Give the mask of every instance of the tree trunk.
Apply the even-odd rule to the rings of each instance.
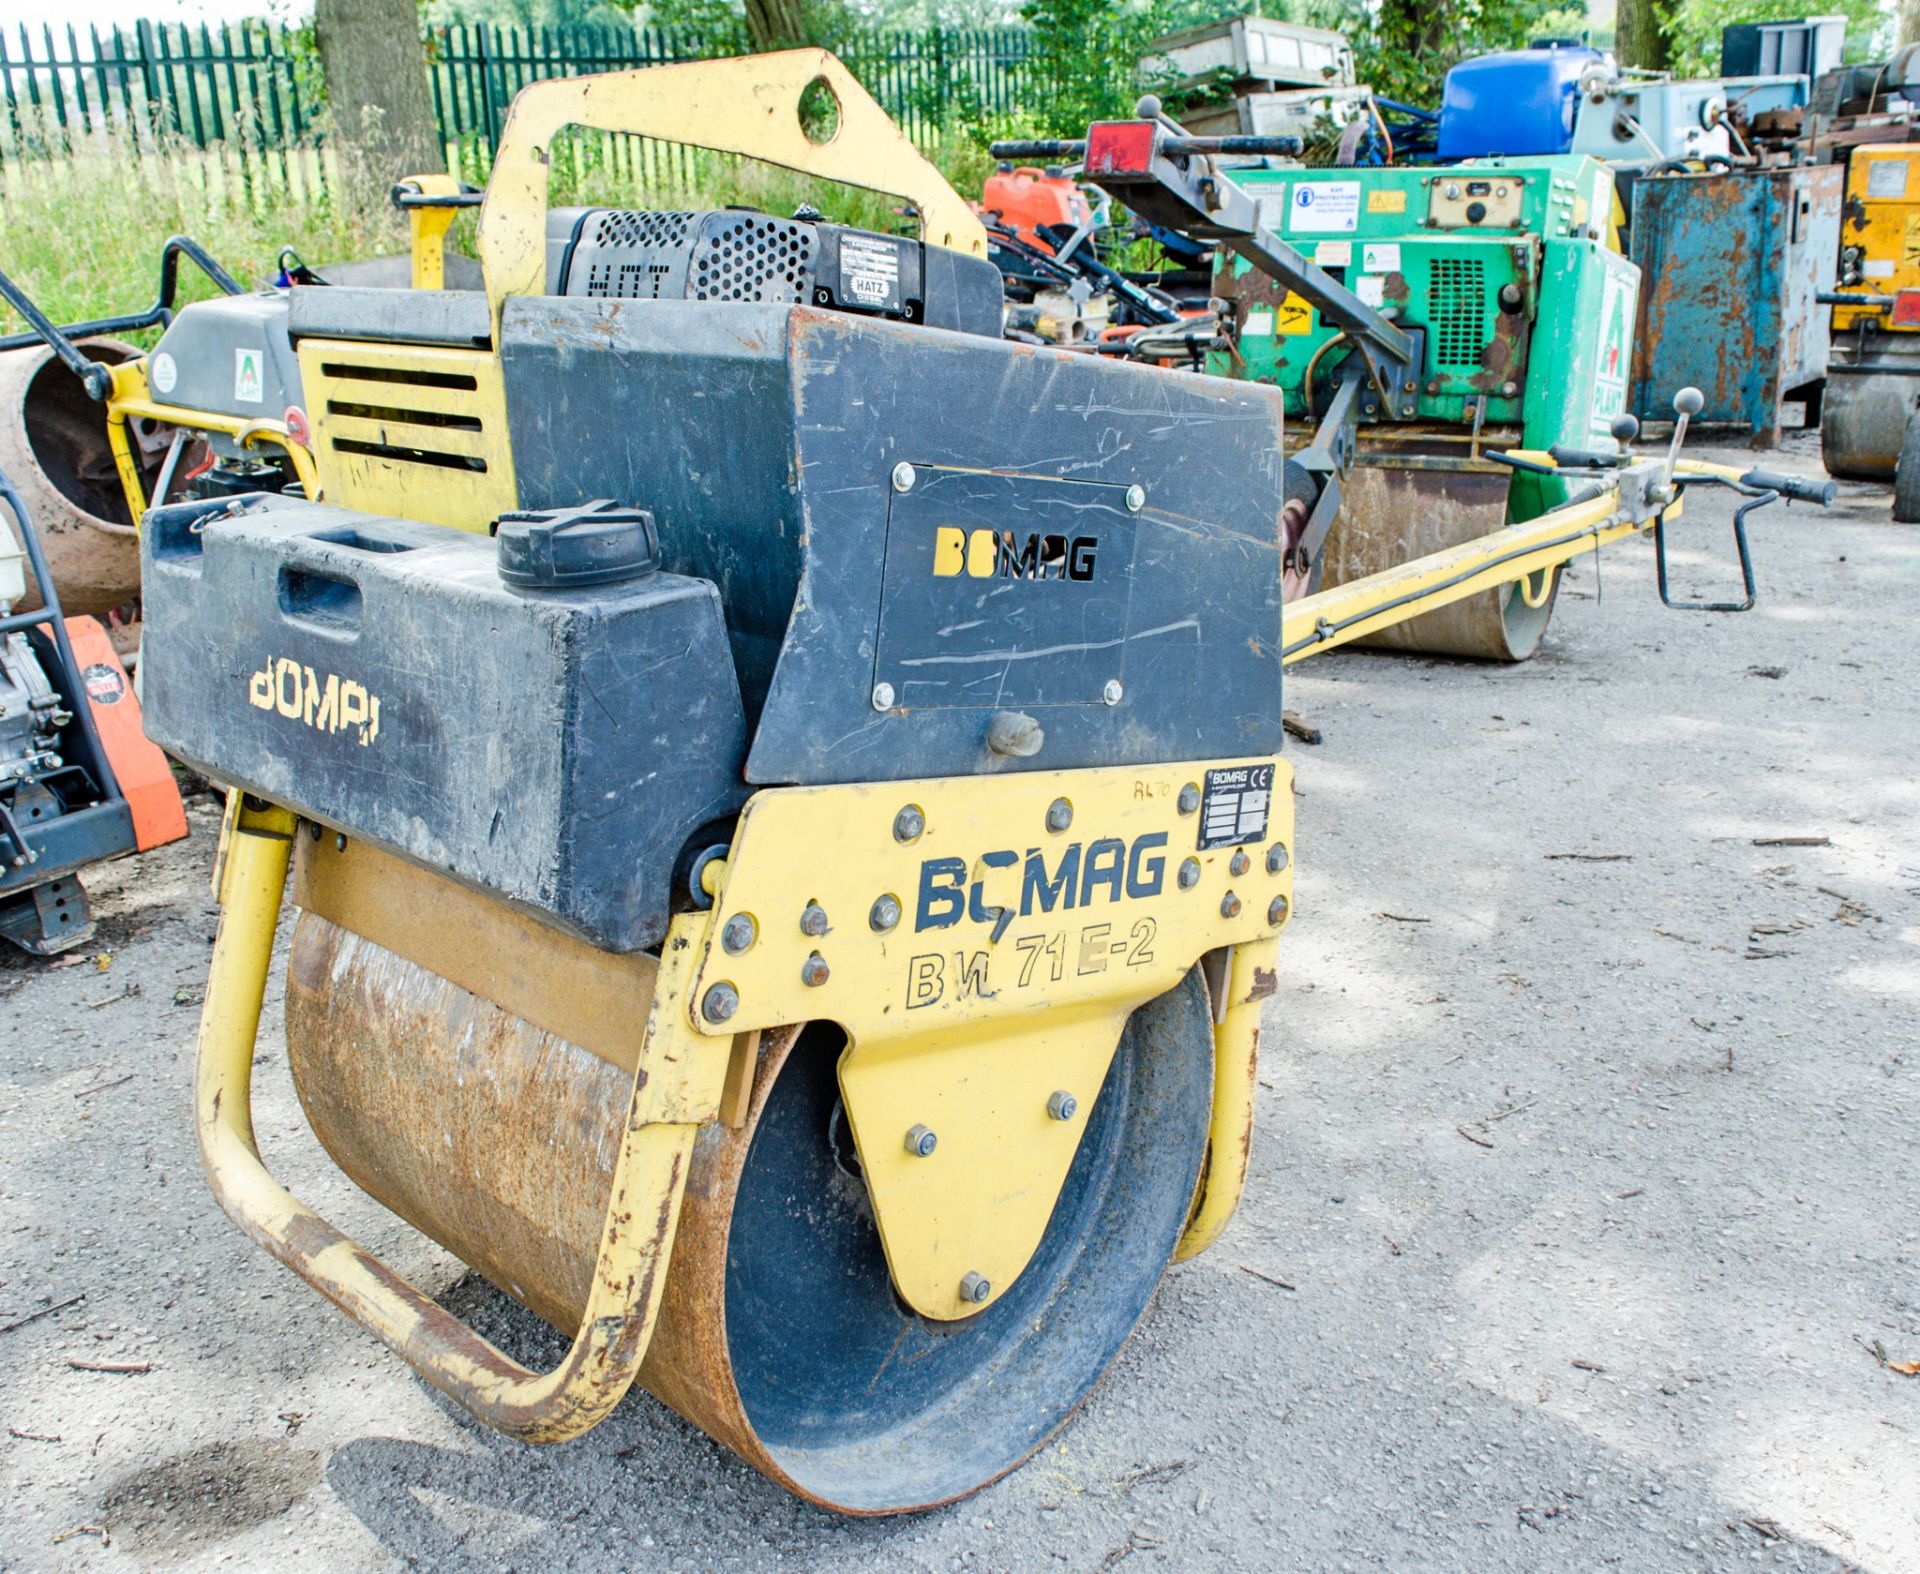
[[[417,0],[316,0],[315,26],[333,125],[354,212],[369,220],[393,217],[387,196],[393,183],[408,175],[445,172],[446,156],[435,119],[421,41]]]
[[[813,42],[805,0],[744,0],[748,36],[755,52],[768,52],[804,46]]]
[[[1909,44],[1920,43],[1920,0],[1896,0],[1895,15],[1895,47],[1903,47]]]
[[[1617,0],[1615,55],[1621,66],[1655,70],[1665,70],[1670,65],[1670,45],[1662,26],[1664,11],[1656,0]]]

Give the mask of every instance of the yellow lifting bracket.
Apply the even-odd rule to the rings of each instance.
[[[288,810],[248,800],[231,805],[219,885],[223,910],[203,1010],[196,1082],[197,1120],[204,1168],[221,1207],[245,1232],[404,1358],[421,1376],[485,1423],[526,1442],[558,1442],[579,1435],[606,1417],[631,1386],[651,1339],[677,1223],[695,1131],[717,1118],[732,1042],[706,1038],[685,1027],[684,997],[708,914],[675,917],[667,937],[621,1148],[617,1155],[589,1301],[571,1348],[553,1372],[537,1375],[513,1361],[281,1187],[262,1164],[251,1123],[251,1064],[297,820]]]
[[[512,102],[493,163],[479,227],[478,248],[496,328],[506,298],[545,293],[549,165],[555,138],[570,127],[649,138],[745,156],[806,174],[903,198],[916,208],[924,241],[985,257],[986,232],[968,205],[835,56],[822,49],[803,49],[738,59],[700,61],[538,82],[522,89]],[[823,91],[832,98],[831,114],[809,125],[802,97]]]

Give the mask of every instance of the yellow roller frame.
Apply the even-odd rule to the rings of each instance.
[[[244,418],[168,404],[151,398],[144,357],[109,367],[112,381],[107,401],[107,433],[119,480],[136,529],[148,505],[128,423],[142,418],[192,431],[224,435],[236,440],[243,448],[278,447],[286,453],[308,498],[319,496],[318,476],[311,450],[293,437],[283,422]]]
[[[746,156],[808,175],[904,198],[918,211],[924,241],[985,257],[986,234],[974,212],[836,57],[822,49],[803,49],[750,57],[685,63],[538,82],[523,89],[512,103],[494,160],[480,221],[478,248],[496,328],[506,298],[545,293],[549,164],[555,139],[568,127],[640,136]],[[818,143],[809,136],[801,116],[802,95],[816,82],[823,83],[837,103],[838,121],[833,133]]]
[[[428,1381],[485,1423],[525,1442],[557,1442],[578,1435],[604,1419],[629,1389],[652,1336],[696,1130],[717,1117],[731,1042],[707,1038],[686,1027],[685,988],[705,914],[676,918],[668,934],[612,1183],[589,1301],[573,1343],[558,1368],[538,1375],[512,1360],[280,1186],[261,1162],[252,1127],[250,1093],[254,1049],[296,821],[287,810],[238,800],[231,803],[219,887],[223,909],[203,1012],[196,1082],[197,1122],[204,1166],[216,1199],[240,1228],[390,1347]]]
[[[745,808],[688,999],[693,1029],[713,1036],[825,1019],[848,1035],[837,1074],[894,1287],[924,1317],[950,1321],[981,1311],[1014,1285],[1040,1243],[1130,1014],[1174,986],[1205,955],[1231,946],[1233,959],[1215,986],[1215,1111],[1206,1185],[1182,1249],[1198,1250],[1223,1227],[1244,1180],[1259,999],[1273,991],[1275,939],[1291,913],[1291,771],[1283,760],[1215,763],[1248,772],[1262,798],[1256,843],[1199,848],[1206,766],[1183,764],[761,791]]]

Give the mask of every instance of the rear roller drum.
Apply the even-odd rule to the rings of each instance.
[[[1845,361],[1831,364],[1823,401],[1821,432],[1823,464],[1835,478],[1887,482],[1895,479],[1905,437],[1920,394],[1920,358],[1904,370],[1888,356],[1876,356],[1873,369],[1857,369]]]
[[[1325,584],[1332,586],[1353,581],[1485,536],[1505,525],[1510,483],[1507,475],[1359,466],[1349,475],[1325,553]],[[1485,591],[1368,636],[1361,643],[1387,649],[1508,662],[1525,661],[1537,652],[1551,617],[1560,575],[1550,568],[1520,582]]]
[[[893,1290],[838,1092],[839,1031],[825,1024],[766,1037],[743,1123],[703,1129],[696,1145],[658,1324],[639,1382],[790,1491],[849,1514],[883,1514],[939,1505],[991,1483],[1039,1448],[1086,1396],[1126,1341],[1172,1256],[1195,1193],[1212,1107],[1212,1016],[1197,971],[1129,1021],[1040,1247],[1014,1286],[976,1317],[935,1323],[911,1312]],[[365,1189],[557,1325],[569,1329],[586,1290],[598,1225],[590,1194],[627,1102],[628,1073],[309,913],[296,933],[288,990],[289,1059],[311,1122],[336,1161]]]

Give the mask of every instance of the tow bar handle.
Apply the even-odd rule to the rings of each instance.
[[[1837,494],[1837,483],[1829,479],[1806,478],[1756,468],[1741,475],[1740,480],[1743,485],[1759,490],[1775,492],[1786,498],[1808,502],[1821,506],[1830,506]]]

